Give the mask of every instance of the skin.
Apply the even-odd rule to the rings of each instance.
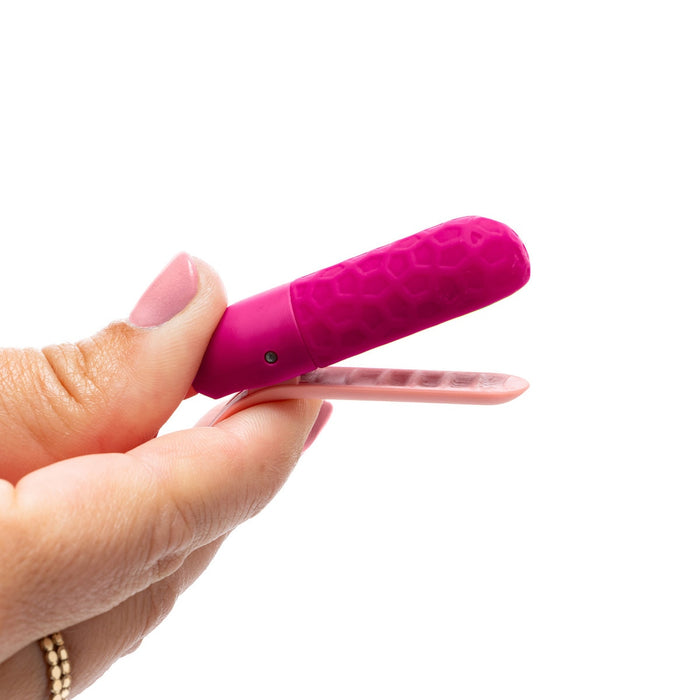
[[[289,401],[258,405],[213,426],[203,425],[156,438],[159,429],[187,395],[207,343],[227,303],[220,280],[206,264],[197,260],[198,292],[182,312],[157,328],[138,328],[127,322],[117,322],[86,341],[42,350],[0,350],[0,631],[0,697],[33,700],[47,697],[46,667],[36,640],[55,631],[62,631],[72,664],[73,696],[88,687],[122,656],[137,648],[145,636],[165,618],[182,592],[204,571],[226,536],[242,522],[258,513],[282,486],[298,458],[319,411],[319,401]]]

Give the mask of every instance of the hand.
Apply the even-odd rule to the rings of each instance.
[[[153,437],[187,394],[208,341],[227,303],[219,277],[205,264],[181,254],[154,282],[132,313],[129,322],[116,322],[87,341],[35,351],[0,350],[0,697],[21,700],[47,697],[46,666],[36,639],[62,630],[72,665],[73,694],[86,688],[120,657],[132,651],[170,610],[179,594],[203,572],[228,532],[260,511],[282,485],[301,452],[319,413],[319,402],[287,401],[256,406],[215,425]]]

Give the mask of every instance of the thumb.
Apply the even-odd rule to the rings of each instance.
[[[177,256],[160,274],[142,296],[127,321],[117,321],[87,340],[42,349],[0,350],[0,432],[3,444],[0,453],[0,477],[14,483],[27,473],[53,462],[82,454],[126,451],[153,437],[186,395],[197,370],[207,344],[227,304],[220,279],[208,265],[183,253]]]

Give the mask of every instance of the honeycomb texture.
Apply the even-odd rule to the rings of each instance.
[[[530,272],[529,260],[525,248],[514,232],[504,224],[482,217],[465,217],[444,223],[383,247],[298,279],[291,284],[291,300],[298,327],[311,357],[319,367],[324,367],[370,349],[486,306],[515,292],[527,282]]]

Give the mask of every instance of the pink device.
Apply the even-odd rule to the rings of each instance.
[[[338,398],[459,403],[502,403],[518,396],[529,387],[525,380],[508,375],[450,372],[340,368],[321,369],[352,356],[483,307],[514,293],[529,280],[530,266],[526,249],[513,231],[503,224],[479,216],[452,220],[229,306],[214,332],[193,385],[197,392],[216,398],[236,392],[236,410],[263,401],[297,397]]]

